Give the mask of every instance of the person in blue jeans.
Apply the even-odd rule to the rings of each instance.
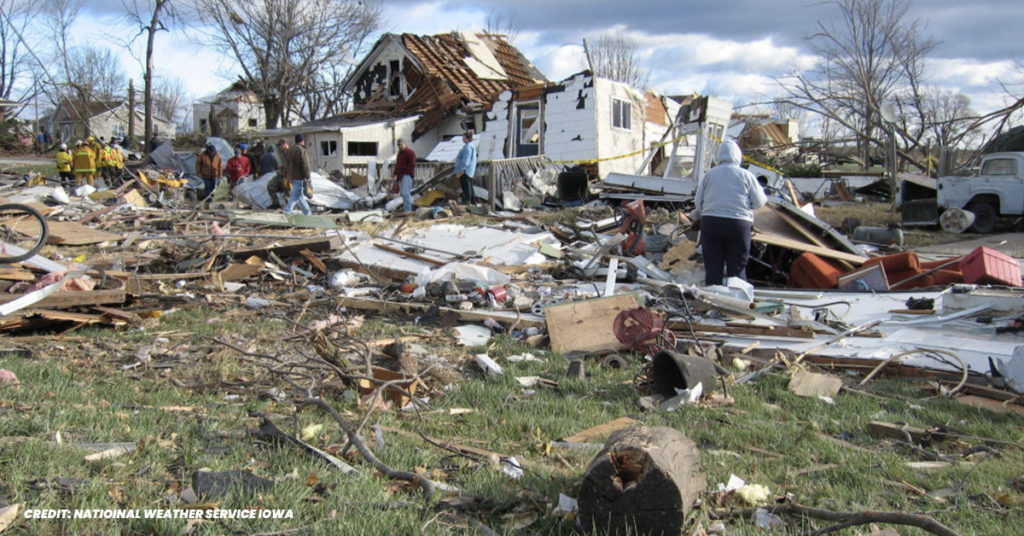
[[[462,191],[463,191],[463,201],[467,204],[474,204],[476,201],[475,190],[473,184],[473,180],[475,175],[477,160],[477,152],[472,143],[473,135],[473,131],[466,131],[463,136],[464,145],[460,150],[457,156],[454,171],[455,175],[459,178]]]
[[[286,152],[284,167],[285,175],[291,182],[291,194],[284,210],[285,214],[291,214],[296,204],[300,205],[303,214],[308,215],[312,213],[305,194],[307,183],[311,178],[310,165],[303,134],[295,134],[295,144]]]
[[[412,212],[413,202],[411,192],[413,180],[415,176],[415,168],[416,156],[414,151],[408,147],[404,140],[398,139],[397,144],[399,150],[396,156],[396,162],[394,170],[394,177],[399,187],[399,191],[402,198],[405,212]]]

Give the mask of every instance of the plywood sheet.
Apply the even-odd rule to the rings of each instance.
[[[52,244],[75,246],[73,245],[87,245],[110,241],[117,241],[122,239],[121,235],[107,232],[90,228],[76,222],[58,221],[48,221],[49,233],[49,237],[48,242]]]
[[[625,348],[613,334],[613,323],[616,316],[623,310],[639,306],[639,302],[635,293],[581,301],[552,306],[545,309],[545,317],[551,341],[552,350],[556,352],[619,350]]]

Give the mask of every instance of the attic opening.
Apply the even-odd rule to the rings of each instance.
[[[388,77],[388,93],[390,97],[401,97],[401,73],[400,60],[389,60]]]

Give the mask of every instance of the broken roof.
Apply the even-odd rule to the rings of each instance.
[[[410,60],[403,68],[403,75],[413,89],[406,100],[373,99],[362,106],[366,108],[391,111],[396,114],[423,114],[414,132],[418,135],[424,133],[463,106],[488,109],[501,92],[546,81],[542,73],[518,50],[498,35],[486,33],[454,32],[429,36],[384,34],[345,83],[345,89],[350,91],[390,44],[395,44],[407,53]]]

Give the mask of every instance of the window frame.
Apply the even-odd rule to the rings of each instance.
[[[329,158],[337,156],[338,148],[338,140],[320,140],[320,156]],[[331,147],[333,144],[333,148]]]
[[[632,103],[628,100],[612,96],[611,117],[611,126],[613,129],[632,132]]]

